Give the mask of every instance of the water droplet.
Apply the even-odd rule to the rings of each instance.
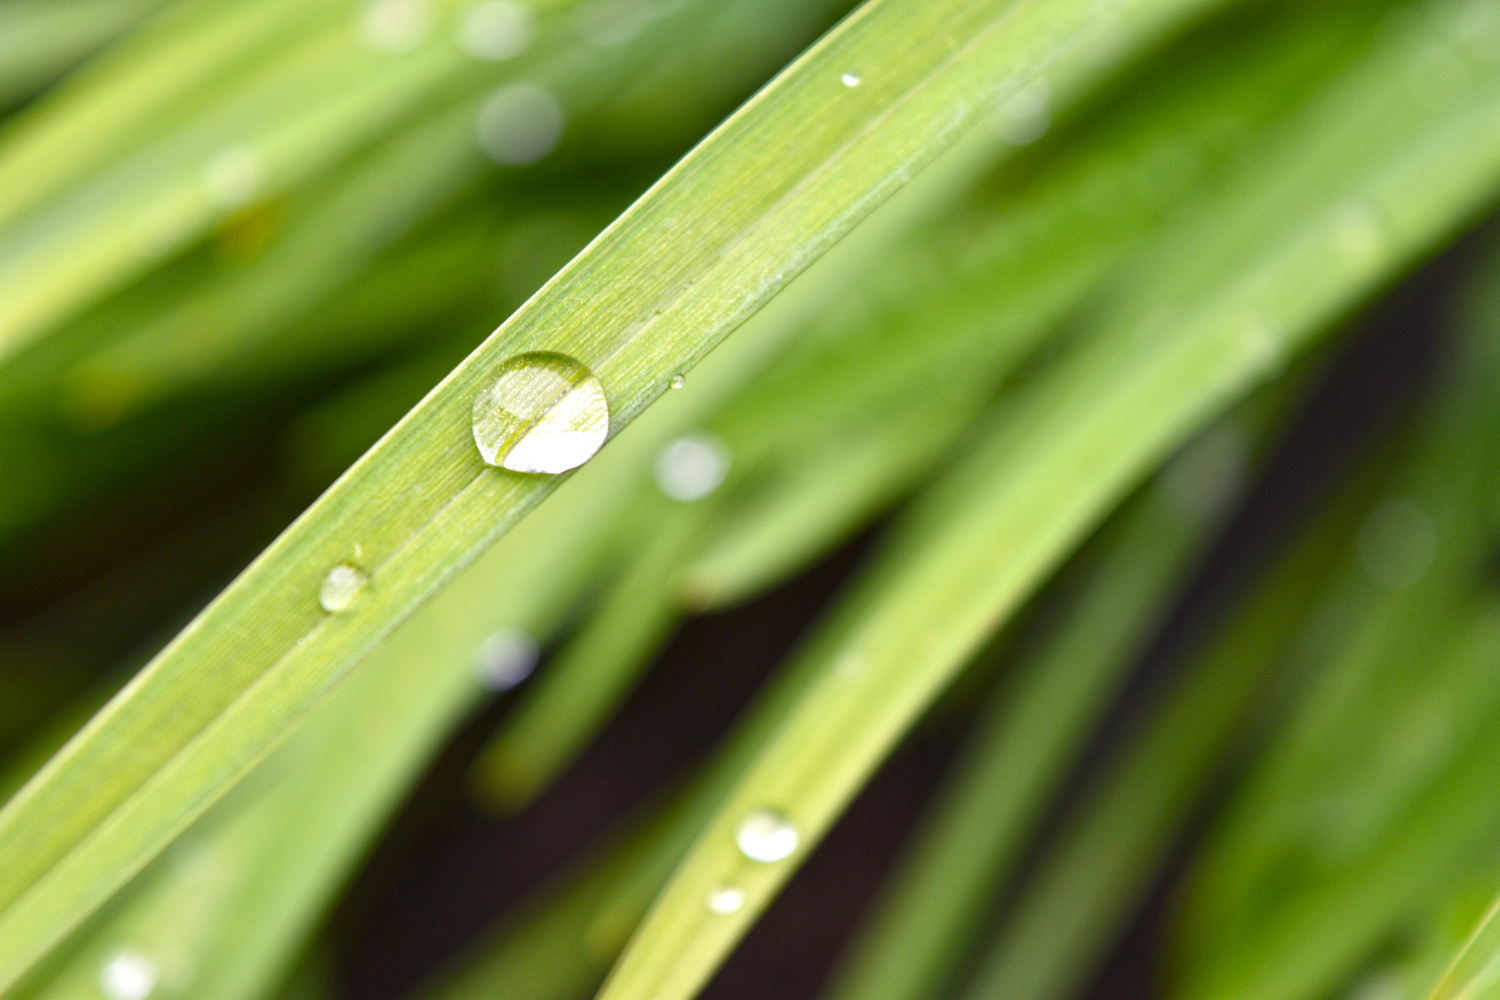
[[[680,389],[684,387],[686,382],[685,376],[681,374],[677,374],[672,376],[669,382],[670,389]]]
[[[1369,514],[1361,525],[1357,538],[1357,551],[1361,567],[1372,580],[1391,589],[1405,588],[1419,581],[1429,569],[1436,553],[1438,533],[1434,519],[1418,504],[1405,499],[1390,499],[1382,502]]]
[[[532,15],[527,8],[510,0],[490,0],[471,9],[458,26],[455,41],[461,51],[473,58],[489,62],[497,62],[511,59],[525,51],[534,37],[534,25]]]
[[[609,425],[608,405],[601,383],[585,366],[564,355],[547,352],[521,354],[502,365],[489,386],[477,396],[473,410],[473,435],[485,463],[518,472],[557,474],[580,466],[597,452],[607,437]]]
[[[226,210],[238,209],[251,201],[260,193],[264,179],[260,158],[251,150],[242,146],[234,146],[221,151],[211,158],[205,166],[201,181],[207,196],[216,206]]]
[[[535,83],[520,81],[507,84],[493,91],[480,107],[476,124],[478,142],[483,152],[493,160],[504,165],[518,166],[536,162],[552,151],[561,136],[565,120],[563,109],[551,92]]]
[[[1332,223],[1334,246],[1343,256],[1357,264],[1367,266],[1376,264],[1383,260],[1386,252],[1386,227],[1378,208],[1363,198],[1350,198],[1335,208]]]
[[[694,433],[682,437],[665,446],[658,454],[654,466],[655,479],[662,493],[672,499],[684,502],[696,501],[709,495],[721,485],[730,469],[730,452],[718,437],[701,433]]]
[[[792,822],[781,813],[768,809],[759,809],[749,814],[739,825],[735,834],[736,843],[742,853],[752,861],[767,863],[783,860],[795,852],[799,843],[799,834]]]
[[[597,47],[606,48],[620,46],[635,38],[655,16],[652,6],[642,0],[597,0],[577,8],[572,17],[574,27],[586,42]]]
[[[861,82],[861,76],[851,72],[846,72],[841,75],[840,79],[844,86],[851,88],[857,87]]]
[[[473,674],[480,686],[490,691],[503,692],[521,683],[532,673],[539,659],[540,652],[537,642],[529,635],[519,629],[507,628],[496,632],[481,642],[476,651]]]
[[[402,53],[414,49],[426,38],[432,22],[432,13],[426,0],[374,0],[365,7],[361,23],[361,37],[370,48],[386,53]]]
[[[146,1000],[155,990],[159,977],[159,971],[156,965],[149,957],[132,949],[123,949],[112,956],[101,968],[99,982],[100,991],[110,1000]]]
[[[330,613],[340,613],[351,607],[369,584],[369,579],[359,568],[346,564],[339,564],[330,569],[321,583],[319,591],[319,603],[324,610]]]
[[[706,906],[711,912],[722,915],[732,914],[740,909],[746,900],[745,893],[740,888],[733,886],[721,886],[710,892],[706,899]]]
[[[996,128],[1003,141],[1014,145],[1027,145],[1040,139],[1050,127],[1052,117],[1050,107],[1050,88],[1044,78],[1038,78],[1000,104]]]

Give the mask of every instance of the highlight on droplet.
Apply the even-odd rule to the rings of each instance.
[[[336,614],[345,611],[355,603],[368,585],[369,580],[367,575],[357,568],[348,564],[340,564],[331,568],[325,576],[319,588],[319,604],[325,611]]]
[[[711,891],[706,898],[705,904],[711,912],[722,915],[732,914],[742,908],[746,900],[745,891],[735,886],[720,886]]]
[[[588,368],[568,356],[551,352],[535,352],[518,355],[504,363],[477,397],[473,407],[473,437],[485,463],[521,473],[557,474],[580,466],[598,452],[609,432],[609,408],[602,385]]]
[[[141,952],[126,948],[115,953],[101,966],[99,980],[100,992],[109,1000],[147,1000],[155,990],[159,979],[159,970],[155,962]]]
[[[411,51],[426,39],[432,23],[432,12],[427,0],[373,0],[364,9],[360,25],[361,37],[367,46],[377,51],[396,54]]]
[[[840,78],[843,85],[849,88],[857,87],[863,80],[859,75],[852,72],[844,72]]]
[[[753,862],[768,863],[782,860],[793,854],[799,845],[800,837],[796,827],[786,816],[772,809],[757,809],[746,816],[736,829],[735,841],[742,854]]]

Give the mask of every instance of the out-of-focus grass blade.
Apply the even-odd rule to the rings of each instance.
[[[1479,1000],[1493,996],[1500,987],[1500,899],[1496,900],[1485,913],[1441,977],[1427,996],[1429,1000]]]
[[[1500,39],[1458,42],[1420,21],[1384,34],[1374,53],[1312,101],[1217,193],[1132,269],[1119,302],[1101,316],[1074,356],[1025,388],[980,448],[926,504],[830,620],[828,636],[804,655],[827,667],[704,834],[653,910],[601,995],[610,1000],[682,997],[695,991],[892,745],[971,653],[1119,494],[1204,418],[1266,375],[1332,319],[1466,218],[1488,198],[1500,171],[1500,143],[1482,148],[1476,140],[1500,112],[1500,73],[1467,47]],[[1462,74],[1413,90],[1406,65],[1437,47]],[[745,904],[731,915],[712,912],[704,901],[726,883],[745,892]],[[757,862],[736,848],[738,830],[758,854],[760,835],[777,846],[773,861]]]
[[[1318,594],[1336,557],[1345,547],[1363,490],[1324,517],[1267,576],[1206,651],[1127,740],[1105,772],[1094,779],[1059,836],[1028,879],[962,995],[972,999],[1002,997],[1026,1000],[1071,995],[1084,983],[1111,946],[1126,917],[1164,859],[1185,818],[1202,793],[1205,780],[1223,765],[1222,759],[1255,694],[1269,674],[1299,660],[1296,640],[1307,604]]]
[[[1241,424],[1230,420],[1211,429],[1175,459],[1102,530],[1084,580],[992,694],[964,758],[828,994],[840,1000],[896,1000],[937,996],[953,983],[958,963],[976,941],[982,915],[1005,883],[1027,833],[1078,751],[1084,736],[1107,705],[1167,609],[1223,511],[1243,482],[1249,444]]]
[[[13,0],[0,8],[0,107],[16,101],[48,83],[94,49],[107,42],[161,5],[165,0]]]

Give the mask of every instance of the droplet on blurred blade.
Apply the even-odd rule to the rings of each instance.
[[[511,689],[526,679],[534,670],[540,655],[538,644],[531,636],[518,629],[508,628],[496,632],[482,641],[476,651],[474,673],[477,682],[488,691],[501,692]]]
[[[1003,140],[1013,145],[1027,145],[1040,139],[1049,129],[1052,119],[1050,104],[1050,90],[1045,79],[1039,78],[1000,104],[997,120],[997,131]]]
[[[319,591],[319,604],[328,613],[340,613],[352,606],[363,592],[369,581],[368,576],[355,567],[347,564],[339,564],[330,569],[321,584]]]
[[[471,9],[459,24],[456,41],[461,51],[473,58],[491,62],[503,61],[521,54],[530,44],[534,35],[534,23],[530,11],[520,4],[506,0],[490,0]]]
[[[709,434],[695,433],[681,437],[665,446],[658,454],[654,466],[655,479],[662,493],[672,499],[684,502],[696,501],[710,495],[722,484],[730,467],[730,453],[721,440]]]
[[[861,76],[851,72],[846,72],[841,75],[841,81],[845,86],[850,88],[857,87],[861,82]]]
[[[493,160],[504,165],[518,166],[536,162],[552,151],[561,135],[565,119],[562,107],[549,91],[534,83],[520,81],[507,84],[493,91],[480,107],[477,122],[477,138],[482,151]]]
[[[769,809],[760,809],[752,812],[740,823],[735,835],[736,843],[742,853],[750,860],[763,863],[769,863],[783,860],[796,851],[800,840],[798,832],[790,820],[780,813]]]
[[[100,971],[99,986],[104,996],[110,1000],[147,1000],[156,988],[159,976],[158,968],[152,960],[138,951],[127,949],[116,953],[104,963]]]
[[[740,909],[746,900],[745,893],[740,888],[733,886],[722,886],[711,891],[706,899],[706,906],[711,912],[722,915],[732,914]]]
[[[1370,578],[1381,585],[1394,589],[1407,587],[1419,581],[1431,566],[1437,548],[1438,532],[1433,518],[1418,504],[1405,499],[1392,499],[1381,502],[1366,518],[1358,531],[1357,548],[1360,565]]]
[[[235,146],[223,150],[212,157],[204,167],[202,181],[205,192],[214,205],[225,210],[237,209],[251,202],[260,192],[263,185],[263,172],[260,159],[252,150],[241,146]]]
[[[432,13],[427,0],[374,0],[365,7],[361,25],[361,36],[369,47],[381,52],[402,53],[414,49],[426,38],[432,24]]]
[[[684,387],[686,382],[685,376],[681,374],[677,374],[672,376],[669,382],[670,389],[680,389]]]
[[[579,467],[597,452],[607,437],[609,426],[608,403],[600,381],[584,365],[562,354],[538,351],[517,356],[504,363],[488,386],[476,398],[473,409],[473,436],[485,463],[517,472],[555,474]]]

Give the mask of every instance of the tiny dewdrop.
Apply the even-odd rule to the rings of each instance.
[[[98,985],[102,994],[109,1000],[147,1000],[155,990],[159,977],[159,969],[151,959],[139,952],[131,949],[124,949],[112,955],[101,967]]]
[[[605,441],[609,427],[608,404],[602,385],[589,369],[566,355],[538,351],[517,356],[504,363],[476,398],[473,408],[473,437],[485,464],[523,473],[558,474],[580,466],[594,456]]]
[[[841,75],[840,79],[844,86],[851,88],[857,87],[861,82],[861,76],[851,72],[846,72]]]
[[[687,434],[667,444],[657,455],[653,470],[658,487],[664,495],[680,502],[692,502],[710,495],[723,483],[730,466],[730,453],[721,440],[714,436],[701,433]]]
[[[335,614],[345,611],[355,603],[369,583],[368,577],[357,568],[348,564],[340,564],[331,568],[325,576],[320,586],[318,598],[320,606],[327,612]]]
[[[461,20],[456,31],[455,41],[461,51],[472,58],[488,62],[499,62],[516,57],[528,48],[534,36],[533,17],[527,8],[510,0],[489,0],[472,8]]]
[[[476,650],[474,664],[474,676],[479,686],[497,693],[509,690],[524,681],[534,670],[540,655],[538,644],[532,637],[519,629],[505,628],[494,633],[481,642]]]
[[[706,898],[705,904],[710,911],[716,914],[723,915],[731,914],[741,909],[746,900],[745,892],[736,886],[721,886],[711,891]]]
[[[736,829],[735,842],[742,854],[751,861],[762,863],[770,863],[783,860],[795,852],[800,840],[797,829],[787,817],[772,809],[757,809],[745,817]]]
[[[684,387],[686,383],[686,379],[684,375],[679,373],[672,376],[669,382],[669,387],[673,389],[680,389]]]

